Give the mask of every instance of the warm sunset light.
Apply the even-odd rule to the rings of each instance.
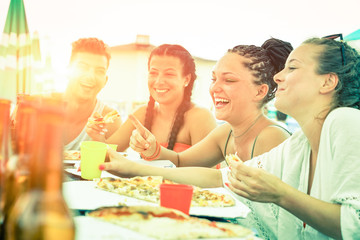
[[[0,0],[0,239],[98,240],[125,239],[141,240],[200,239],[274,240],[337,239],[360,239],[360,53],[359,0],[72,0]]]

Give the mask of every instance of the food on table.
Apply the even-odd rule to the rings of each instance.
[[[237,161],[241,161],[239,157],[235,154],[228,154],[227,156],[226,154],[225,160],[227,164],[228,165],[229,165],[229,161],[231,160],[239,162]]]
[[[189,216],[177,210],[162,207],[148,206],[119,206],[115,207],[105,207],[97,209],[88,213],[89,216],[103,220],[138,232],[145,235],[159,239],[188,239],[211,238],[247,237],[253,236],[252,231],[237,224],[218,222],[214,222],[207,220]]]
[[[160,196],[159,185],[163,183],[170,184],[178,184],[159,176],[146,176],[144,177],[122,178],[103,178],[93,179],[96,183],[98,188],[123,195],[155,203],[159,203]],[[194,188],[191,206],[196,207],[227,207],[235,205],[235,201],[231,196],[226,194],[218,193],[212,191],[199,188],[194,186]]]
[[[88,122],[92,124],[98,124],[109,123],[113,123],[116,119],[120,117],[120,116],[116,110],[114,110],[110,112],[103,117],[92,117]]]
[[[81,156],[80,151],[72,150],[66,150],[65,152],[64,150],[63,157],[64,159],[69,160],[80,160],[81,158]]]

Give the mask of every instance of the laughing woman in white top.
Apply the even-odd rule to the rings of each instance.
[[[281,111],[290,115],[298,121],[302,129],[285,142],[268,153],[243,163],[234,161],[230,164],[231,172],[223,175],[225,183],[231,190],[241,196],[251,200],[246,201],[253,211],[250,217],[252,225],[257,227],[264,238],[293,239],[360,239],[360,127],[360,56],[356,51],[343,42],[325,38],[315,38],[306,41],[289,55],[286,65],[283,71],[275,75],[274,79],[278,84],[275,106]]]

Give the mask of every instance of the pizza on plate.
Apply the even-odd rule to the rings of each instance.
[[[229,161],[232,160],[237,162],[241,161],[239,157],[235,154],[228,154],[225,158],[225,160],[227,164],[228,165],[229,165]]]
[[[99,124],[108,123],[112,123],[117,119],[120,117],[120,116],[116,110],[114,110],[108,113],[103,117],[92,117],[88,122],[92,124]]]
[[[74,150],[66,150],[65,152],[64,150],[63,158],[67,160],[80,160],[81,158],[81,156],[80,151]]]
[[[94,179],[98,188],[119,194],[155,203],[160,203],[160,192],[159,188],[160,184],[164,183],[169,184],[178,184],[159,176],[143,176],[145,177],[122,178],[102,178]],[[226,207],[235,205],[235,201],[231,196],[226,194],[218,193],[212,191],[199,188],[194,186],[193,196],[191,206],[196,207]]]
[[[189,216],[177,210],[163,207],[149,206],[117,206],[115,207],[105,207],[94,210],[86,215],[96,218],[133,230],[145,235],[159,239],[188,239],[211,238],[247,237],[254,236],[252,231],[237,224],[218,222],[214,222],[207,220]]]

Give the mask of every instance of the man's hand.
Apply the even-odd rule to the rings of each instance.
[[[88,135],[92,138],[92,140],[103,142],[105,142],[105,134],[108,130],[105,127],[106,124],[102,123],[97,123],[96,120],[98,119],[102,119],[102,116],[98,113],[97,112],[91,117],[90,117],[86,126],[86,131]]]

